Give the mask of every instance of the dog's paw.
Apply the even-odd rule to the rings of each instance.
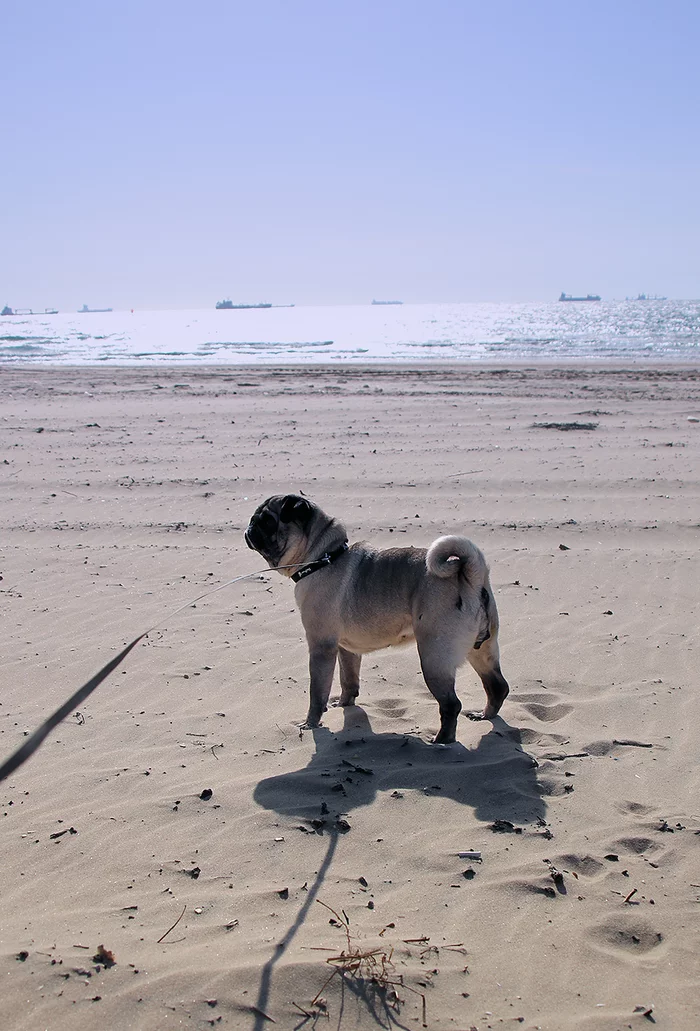
[[[439,732],[432,740],[431,744],[439,746],[446,746],[451,745],[456,743],[456,736],[447,737],[442,735],[442,732]]]

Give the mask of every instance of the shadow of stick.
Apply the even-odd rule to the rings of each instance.
[[[252,1031],[263,1031],[267,1026],[266,1010],[269,1000],[273,974],[276,964],[282,957],[306,919],[309,910],[318,895],[332,862],[337,846],[339,835],[338,831],[334,830],[330,832],[327,851],[316,877],[309,889],[308,894],[294,921],[282,939],[276,944],[274,952],[262,969],[259,989],[254,1009],[255,1020]]]

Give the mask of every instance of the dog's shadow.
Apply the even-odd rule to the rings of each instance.
[[[415,791],[428,796],[447,798],[473,808],[475,816],[482,821],[507,820],[514,824],[544,821],[546,808],[534,758],[523,750],[519,731],[496,716],[489,732],[481,737],[476,747],[471,749],[459,744],[435,747],[412,735],[389,733],[374,734],[364,708],[357,705],[344,709],[344,729],[335,733],[324,727],[312,730],[316,751],[305,768],[259,781],[254,794],[255,801],[262,807],[282,815],[307,821],[311,832],[345,828],[341,819],[359,808],[372,804],[380,792],[394,793],[396,798],[406,791]]]
[[[472,807],[477,818],[484,821],[507,821],[514,825],[544,820],[546,808],[536,774],[537,762],[521,748],[521,734],[498,717],[473,750],[458,744],[447,746],[430,745],[415,736],[392,733],[374,734],[364,708],[354,706],[344,709],[344,728],[336,734],[323,727],[312,730],[316,750],[306,768],[259,781],[254,793],[255,801],[262,807],[286,817],[305,821],[299,827],[309,833],[328,834],[326,853],[313,882],[309,886],[302,907],[262,968],[254,1015],[253,1031],[265,1031],[274,970],[305,921],[322,887],[333,860],[341,834],[350,828],[345,818],[360,807],[372,804],[380,792],[391,792],[400,799],[407,790],[426,795],[423,823],[430,825],[431,796],[451,799]],[[368,986],[361,977],[347,982],[351,991],[363,1000],[376,1025],[384,1027],[406,1027],[384,1001],[378,1011],[375,995],[367,995]],[[306,1019],[315,1020],[313,1012]]]

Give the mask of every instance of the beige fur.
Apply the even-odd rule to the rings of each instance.
[[[353,705],[359,693],[361,655],[378,649],[416,641],[425,682],[439,704],[441,724],[435,743],[453,743],[461,704],[455,692],[456,669],[468,660],[481,678],[488,700],[482,713],[468,713],[472,719],[491,718],[497,714],[510,689],[500,670],[498,644],[498,615],[483,554],[471,541],[459,535],[438,538],[428,549],[399,548],[377,551],[364,544],[354,544],[336,559],[299,580],[294,589],[309,647],[310,703],[305,726],[317,727],[328,704],[336,662],[340,665],[341,706]],[[248,546],[259,552],[271,566],[287,576],[341,547],[348,538],[344,526],[309,500],[296,495],[277,495],[266,500],[254,513],[245,535]]]

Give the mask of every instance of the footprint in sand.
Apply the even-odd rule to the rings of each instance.
[[[564,779],[562,772],[558,767],[562,764],[555,764],[545,761],[540,763],[538,771],[540,792],[545,797],[566,797],[570,795],[572,790],[572,785],[570,779]]]
[[[611,853],[621,853],[631,855],[641,855],[649,850],[653,851],[657,851],[659,847],[658,843],[652,839],[642,836],[621,837],[613,842],[609,850]]]
[[[397,718],[401,718],[408,712],[408,706],[402,700],[393,698],[384,698],[382,699],[373,700],[373,707],[379,711],[382,715]]]
[[[608,755],[615,750],[616,747],[611,740],[602,740],[600,741],[595,741],[582,746],[582,751],[587,751],[590,755],[600,757]]]
[[[511,729],[505,732],[508,736],[522,744],[530,746],[535,745],[560,745],[569,740],[568,736],[554,733],[549,733],[539,730],[524,727],[516,730]]]
[[[590,855],[579,855],[574,853],[556,854],[550,859],[545,860],[546,867],[534,870],[529,878],[510,878],[502,882],[508,892],[524,895],[537,894],[553,899],[559,896],[566,896],[571,890],[575,895],[580,888],[580,883],[583,879],[594,880],[602,879],[608,872],[607,863]]]
[[[542,876],[535,881],[515,880],[508,881],[506,885],[508,892],[525,896],[533,894],[541,895],[547,898],[556,898],[559,893],[552,880],[547,876]]]
[[[631,741],[625,741],[605,739],[591,742],[582,746],[582,750],[594,756],[604,756],[615,753],[618,757],[625,754],[629,754],[631,745],[633,751],[637,748],[645,749],[653,746]],[[653,747],[657,749],[664,749],[664,745],[654,745]],[[636,803],[630,803],[631,806]]]
[[[655,811],[652,807],[638,802],[624,800],[616,805],[616,807],[620,813],[628,813],[637,816],[645,816]]]
[[[539,693],[527,695],[519,695],[517,701],[533,716],[540,721],[548,723],[560,720],[572,712],[574,707],[569,704],[557,701],[558,695]]]
[[[567,872],[574,873],[579,877],[596,878],[607,873],[607,867],[605,863],[589,855],[565,854],[553,857],[552,863],[558,868]]]
[[[587,933],[593,944],[603,951],[613,954],[625,953],[629,955],[645,954],[664,945],[663,935],[655,930],[652,925],[635,917],[625,917],[622,913],[618,919],[612,920],[590,927]]]

